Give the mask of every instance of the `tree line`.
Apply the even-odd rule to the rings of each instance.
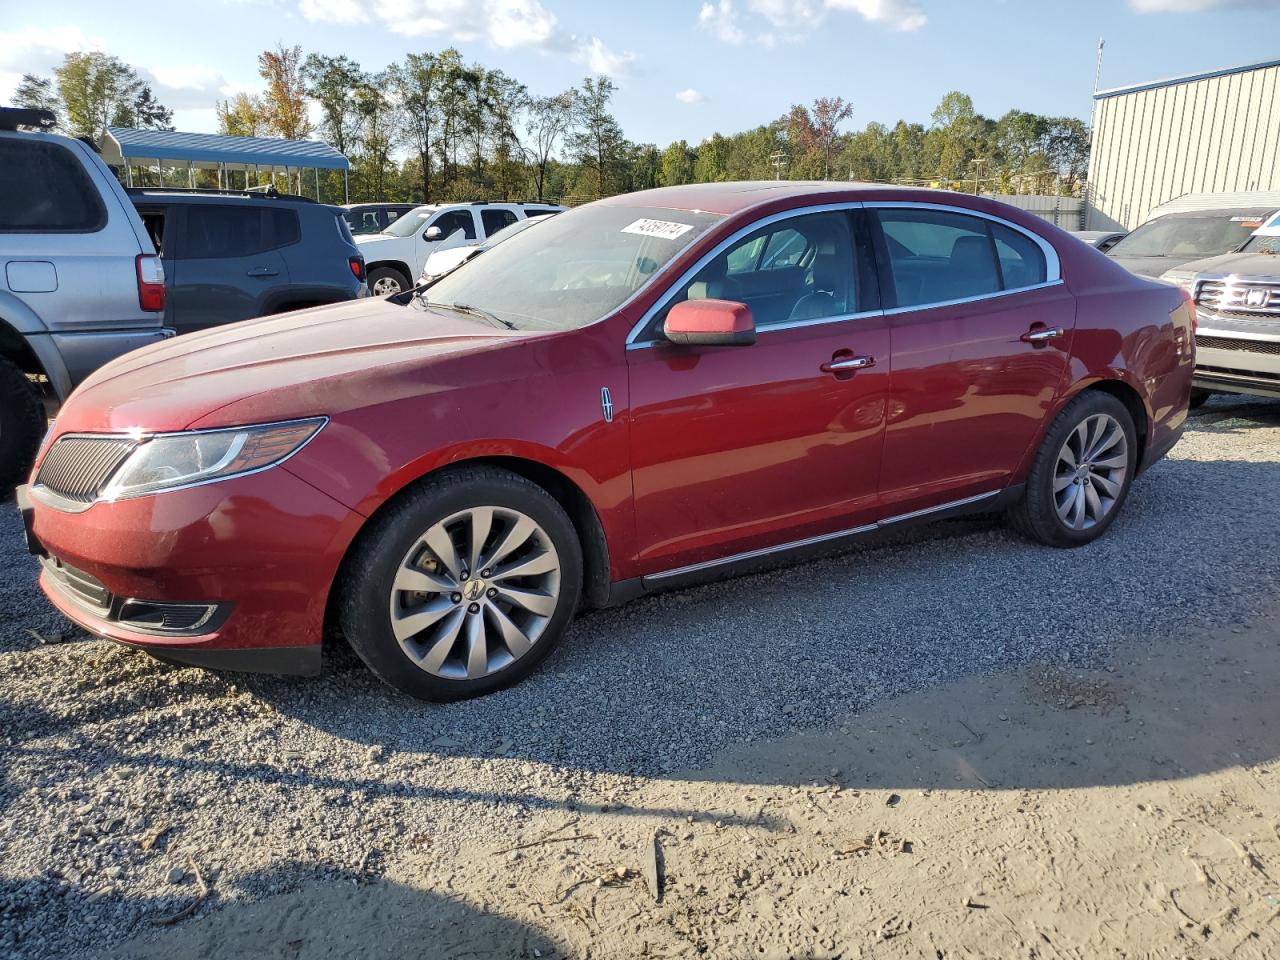
[[[749,179],[846,179],[934,186],[973,192],[1080,194],[1088,170],[1089,130],[1082,120],[1012,110],[995,120],[977,113],[970,97],[958,91],[946,93],[927,124],[900,121],[892,126],[874,122],[859,130],[842,130],[854,115],[854,106],[840,97],[820,97],[754,129],[728,135],[717,133],[694,145],[680,139],[666,147],[629,141],[611,110],[616,88],[607,76],[588,77],[578,86],[550,95],[538,95],[504,71],[466,60],[456,49],[409,54],[401,61],[370,71],[345,55],[331,56],[282,45],[259,55],[260,93],[238,95],[215,105],[221,134],[322,139],[351,159],[351,199],[427,202],[464,199],[560,199],[572,202],[662,185]],[[24,75],[16,102],[55,110],[65,131],[96,138],[106,125],[169,128],[173,117],[132,67],[104,53],[70,53],[51,78]],[[322,174],[322,198],[339,201],[344,193],[341,174]]]

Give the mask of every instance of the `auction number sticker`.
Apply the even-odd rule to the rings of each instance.
[[[668,240],[675,240],[693,229],[692,225],[669,221],[641,218],[622,228],[621,232],[625,233],[656,237]]]

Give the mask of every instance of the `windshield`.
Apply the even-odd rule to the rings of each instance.
[[[425,222],[435,212],[434,208],[419,208],[400,217],[387,226],[383,233],[398,237],[406,237],[411,235],[419,228],[425,226]]]
[[[1254,235],[1242,248],[1242,252],[1267,255],[1280,255],[1280,234],[1259,234]]]
[[[1110,249],[1110,255],[1115,256],[1180,258],[1184,261],[1219,255],[1236,249],[1260,226],[1262,217],[1232,215],[1220,213],[1211,216],[1199,217],[1168,216],[1143,224]]]
[[[591,205],[559,214],[534,230],[523,230],[441,279],[411,303],[421,310],[425,305],[464,305],[518,329],[571,329],[586,325],[611,313],[694,240],[723,218],[718,215],[678,210],[608,205]]]

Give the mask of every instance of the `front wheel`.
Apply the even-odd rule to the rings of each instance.
[[[345,567],[339,610],[340,625],[353,649],[379,678],[405,693],[430,701],[451,701],[483,695],[511,685],[530,673],[561,639],[577,607],[582,581],[581,549],[574,526],[558,503],[544,490],[523,477],[493,468],[468,468],[426,480],[371,523]]]
[[[42,401],[26,375],[19,368],[0,356],[0,497],[6,496],[16,483],[21,482],[30,469],[46,426],[45,414]]]
[[[372,296],[383,297],[397,294],[409,288],[411,284],[405,274],[396,268],[388,267],[380,267],[369,271],[368,282],[369,289]]]
[[[1128,410],[1116,397],[1097,391],[1087,391],[1071,401],[1053,422],[1030,469],[1023,499],[1009,511],[1011,524],[1024,535],[1052,547],[1072,547],[1084,545],[1102,536],[1113,523],[1128,493],[1136,468],[1138,451],[1135,426]]]
[[[1198,409],[1204,405],[1214,393],[1212,391],[1198,388],[1194,388],[1190,391],[1189,402],[1189,409],[1194,410]]]

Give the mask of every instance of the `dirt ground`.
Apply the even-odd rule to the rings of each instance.
[[[138,938],[111,955],[169,960],[174,957],[544,957],[607,958],[707,956],[720,958],[957,957],[1086,958],[1109,957],[1265,958],[1280,956],[1280,630],[1270,618],[1256,626],[1121,648],[1104,671],[1084,674],[1034,668],[970,679],[882,703],[834,729],[730,751],[708,770],[638,782],[633,793],[585,798],[576,809],[552,810],[461,854],[435,854],[428,840],[389,852],[385,874],[308,887],[258,903],[225,905],[198,919]],[[654,860],[662,899],[654,899]]]

